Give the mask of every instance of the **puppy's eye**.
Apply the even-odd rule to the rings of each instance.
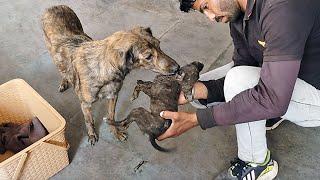
[[[151,61],[153,59],[153,55],[151,54],[147,56],[146,59],[146,60]]]

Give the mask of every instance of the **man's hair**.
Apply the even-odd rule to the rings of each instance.
[[[180,10],[185,12],[189,12],[196,0],[179,0],[180,4]]]

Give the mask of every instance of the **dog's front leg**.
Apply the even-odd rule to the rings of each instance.
[[[112,99],[107,99],[107,117],[106,121],[110,121],[108,123],[110,126],[111,133],[114,134],[114,135],[117,139],[121,141],[125,141],[127,138],[127,133],[123,131],[120,130],[120,129],[113,125],[111,124],[115,124],[115,110],[117,99],[117,97],[116,97]]]
[[[98,137],[96,133],[95,134],[94,121],[92,115],[91,105],[92,104],[83,102],[82,101],[81,106],[84,116],[85,122],[87,130],[88,138],[88,142],[92,145],[93,145],[98,141]]]

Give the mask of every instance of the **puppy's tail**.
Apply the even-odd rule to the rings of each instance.
[[[153,147],[159,151],[164,152],[171,152],[175,150],[176,149],[166,149],[162,147],[157,144],[155,138],[153,136],[149,136],[149,140]]]

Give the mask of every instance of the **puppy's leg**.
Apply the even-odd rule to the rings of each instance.
[[[127,138],[127,133],[123,131],[120,130],[120,129],[113,125],[111,124],[115,124],[115,118],[114,120],[115,114],[115,108],[117,100],[117,97],[115,97],[115,98],[107,100],[107,119],[105,120],[109,121],[108,124],[110,124],[111,133],[113,133],[116,138],[121,141],[125,141]]]
[[[93,145],[98,141],[98,137],[96,133],[95,134],[94,121],[92,115],[92,113],[91,104],[83,102],[82,101],[81,106],[84,116],[86,126],[88,135],[88,140],[91,145]]]
[[[67,79],[65,78],[64,77],[61,81],[59,88],[59,92],[63,92],[69,88],[69,84]]]
[[[129,118],[131,117],[129,116],[123,120],[119,121],[111,122],[112,121],[107,121],[107,124],[115,126],[121,131],[124,131],[128,129],[129,125],[133,122],[133,118]],[[113,123],[115,124],[110,124]]]
[[[140,91],[142,91],[149,96],[151,95],[151,89],[153,82],[149,81],[145,81],[139,80],[138,79],[137,84],[134,90],[134,91],[130,100],[132,101],[136,99],[139,95]]]

